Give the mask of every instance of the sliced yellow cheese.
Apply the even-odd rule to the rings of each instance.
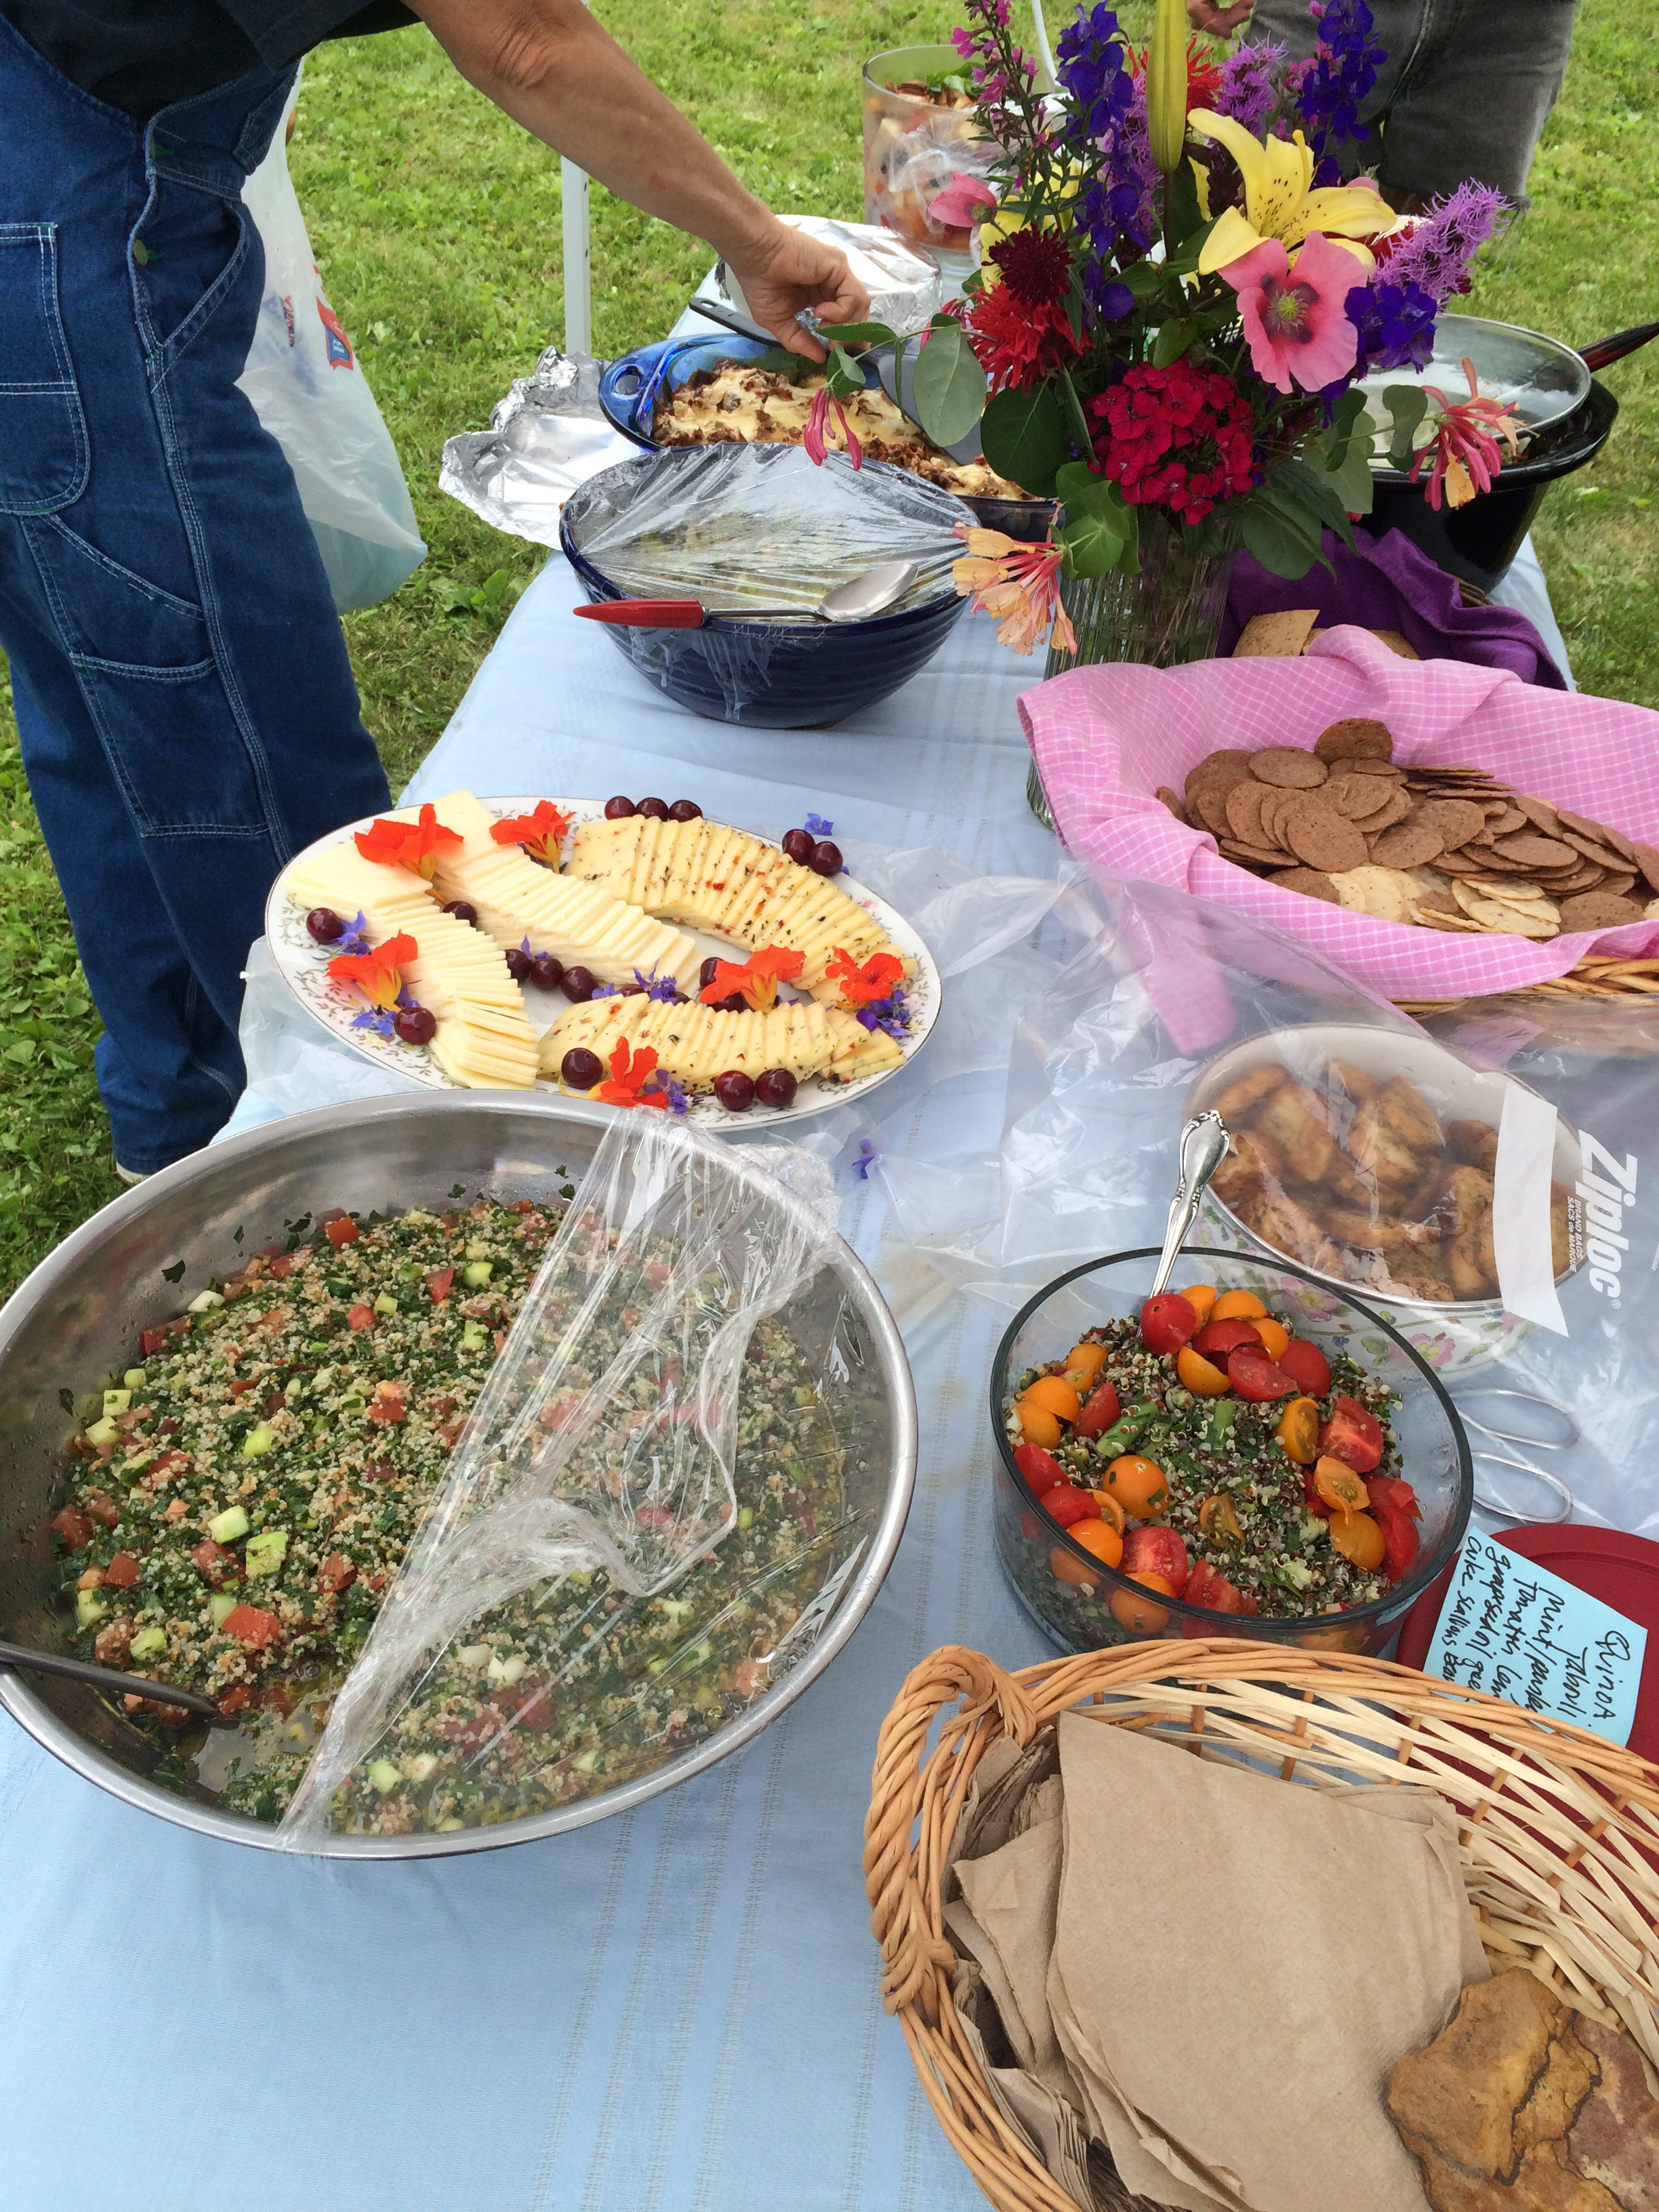
[[[850,1014],[809,1002],[782,1003],[766,1012],[720,1010],[695,1002],[664,1005],[636,994],[575,1004],[561,1014],[542,1040],[540,1062],[544,1074],[556,1076],[564,1055],[574,1046],[586,1046],[607,1061],[618,1039],[625,1036],[631,1049],[655,1048],[660,1066],[690,1090],[708,1091],[720,1074],[735,1070],[757,1077],[770,1067],[785,1067],[800,1081],[815,1075],[862,1065],[869,1036]],[[881,1038],[896,1060],[901,1056],[890,1039]]]

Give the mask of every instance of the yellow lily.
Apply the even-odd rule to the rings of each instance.
[[[1208,275],[1239,259],[1268,239],[1278,238],[1291,249],[1316,232],[1348,240],[1346,249],[1363,261],[1368,272],[1375,264],[1368,247],[1353,242],[1387,229],[1394,218],[1375,187],[1362,185],[1312,188],[1315,157],[1299,131],[1290,142],[1270,137],[1264,143],[1236,120],[1208,111],[1194,110],[1188,126],[1197,135],[1223,146],[1236,160],[1245,182],[1246,208],[1224,210],[1207,238],[1199,262],[1199,274]]]

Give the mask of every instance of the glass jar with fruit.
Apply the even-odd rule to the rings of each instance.
[[[865,219],[938,253],[970,254],[975,228],[958,210],[956,221],[935,219],[932,204],[957,178],[982,182],[1000,158],[999,148],[982,131],[967,82],[966,66],[949,44],[895,49],[872,57],[864,68]]]

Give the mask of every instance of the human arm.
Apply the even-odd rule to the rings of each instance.
[[[1188,23],[1194,30],[1219,38],[1228,38],[1246,21],[1252,10],[1255,0],[1233,0],[1233,5],[1217,6],[1212,0],[1186,0]]]
[[[860,321],[869,314],[869,301],[840,252],[784,224],[742,185],[689,120],[617,46],[580,0],[410,0],[461,74],[522,126],[577,164],[618,197],[706,240],[737,277],[753,317],[790,349],[817,359],[824,350],[795,319],[810,307],[826,322]]]

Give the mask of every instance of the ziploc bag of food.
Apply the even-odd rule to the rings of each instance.
[[[949,590],[950,563],[962,551],[954,528],[974,523],[973,511],[951,494],[904,471],[869,464],[856,469],[844,454],[830,452],[818,466],[801,447],[761,444],[723,444],[678,449],[607,472],[588,487],[575,536],[581,557],[626,594],[639,597],[696,597],[711,613],[742,614],[746,608],[810,611],[834,586],[851,580],[879,561],[915,559],[919,579],[892,611],[922,604]]]
[[[459,1443],[448,1471],[329,1717],[282,1825],[284,1843],[301,1850],[330,1829],[378,1827],[377,1803],[397,1794],[396,1826],[458,1828],[545,1808],[616,1773],[659,1763],[690,1735],[689,1683],[715,1655],[709,1632],[738,1620],[745,1650],[764,1627],[766,1657],[847,1561],[835,1449],[812,1349],[776,1319],[832,1260],[835,1231],[737,1152],[669,1124],[618,1116],[586,1173]],[[748,1471],[761,1512],[736,1495],[744,1446],[786,1445],[792,1501],[810,1507],[756,1531],[773,1498]]]

